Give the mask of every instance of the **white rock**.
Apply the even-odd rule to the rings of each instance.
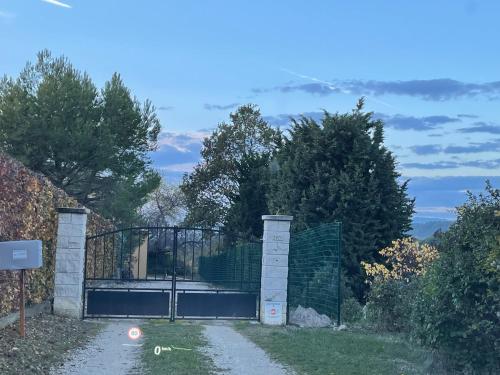
[[[339,326],[334,326],[333,329],[337,331],[342,331],[347,329],[346,325],[342,324]]]

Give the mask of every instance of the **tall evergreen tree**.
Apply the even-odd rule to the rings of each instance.
[[[150,168],[148,152],[155,149],[160,126],[153,106],[147,101],[142,105],[135,99],[116,73],[100,93],[88,75],[79,71],[64,57],[53,58],[48,51],[42,51],[35,64],[28,63],[17,79],[4,77],[0,82],[0,149],[20,160],[30,168],[46,175],[53,183],[78,199],[81,203],[99,211],[109,218],[121,222],[133,219],[137,208],[143,204],[146,197],[159,183],[159,175]]]
[[[378,255],[377,250],[386,246],[393,240],[400,237],[410,229],[414,203],[407,195],[407,181],[400,186],[397,180],[400,176],[395,168],[395,159],[391,152],[383,145],[383,123],[379,120],[372,120],[372,114],[363,112],[363,98],[353,112],[346,114],[331,114],[326,111],[321,124],[304,117],[297,121],[293,121],[289,137],[272,165],[271,190],[269,197],[269,206],[272,213],[290,214],[294,216],[294,229],[300,230],[323,222],[342,221],[344,238],[343,265],[347,279],[347,285],[357,298],[362,299],[366,288],[360,266],[360,261],[375,261]]]

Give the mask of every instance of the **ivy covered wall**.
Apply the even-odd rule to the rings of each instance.
[[[57,207],[79,207],[78,202],[63,191],[52,184],[47,178],[28,169],[19,162],[4,154],[0,153],[0,241],[19,240],[43,240],[43,268],[26,272],[26,296],[27,304],[39,303],[53,296],[57,224]],[[0,317],[16,310],[18,305],[19,277],[17,271],[0,271]],[[88,217],[87,234],[94,234],[111,228],[112,224],[97,214],[92,212]]]

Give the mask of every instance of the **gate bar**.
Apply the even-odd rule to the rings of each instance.
[[[172,283],[171,290],[172,288],[171,305],[171,313],[170,320],[171,322],[175,321],[175,313],[176,309],[175,305],[176,287],[176,274],[177,252],[177,240],[178,228],[174,226],[173,233],[174,231],[173,236],[174,236],[173,241],[173,255],[172,278]]]

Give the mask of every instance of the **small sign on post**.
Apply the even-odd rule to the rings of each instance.
[[[266,302],[264,308],[264,312],[266,320],[268,324],[281,324],[282,320],[282,303],[280,303]]]
[[[29,241],[23,240],[21,241],[12,241],[0,242],[0,270],[19,270],[19,312],[20,316],[19,323],[19,332],[21,337],[25,337],[25,302],[24,298],[25,294],[25,269],[41,268],[43,263],[42,252],[42,241],[38,240]]]

